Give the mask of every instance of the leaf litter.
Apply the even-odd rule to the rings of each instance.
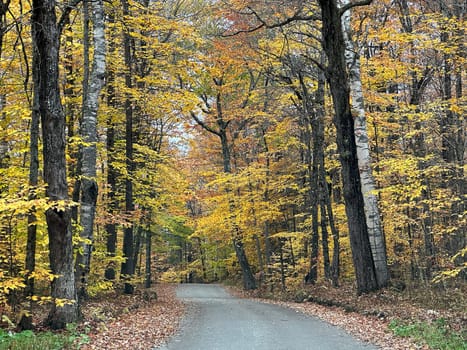
[[[151,349],[161,344],[178,330],[179,323],[184,313],[185,306],[175,295],[176,285],[166,284],[158,284],[150,290],[136,290],[134,295],[113,294],[101,299],[87,302],[83,308],[84,320],[81,327],[92,329],[89,333],[89,343],[81,347],[81,349],[88,350],[120,349],[135,350]],[[157,292],[157,301],[154,293]]]

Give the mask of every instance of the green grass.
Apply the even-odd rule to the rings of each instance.
[[[415,340],[416,342],[426,344],[432,349],[441,350],[467,350],[467,334],[466,330],[458,332],[451,329],[446,323],[444,319],[441,318],[431,323],[422,322],[412,323],[406,323],[396,320],[391,321],[389,328],[393,331],[395,335],[402,337],[409,337]]]
[[[25,331],[17,333],[8,332],[0,329],[0,350],[50,350],[73,349],[79,349],[81,345],[88,341],[87,335],[83,334],[78,334],[75,327],[71,325],[66,332],[61,333],[43,332],[35,333],[31,331]]]

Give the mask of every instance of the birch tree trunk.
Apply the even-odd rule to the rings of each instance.
[[[322,45],[328,60],[328,64],[326,68],[326,74],[332,97],[334,107],[337,145],[340,158],[344,197],[353,260],[357,284],[357,289],[359,294],[379,289],[373,260],[366,222],[360,176],[358,169],[353,118],[351,111],[349,83],[345,60],[345,43],[342,30],[341,13],[335,0],[318,0],[321,9],[322,29]]]
[[[380,287],[387,285],[389,278],[389,273],[387,263],[386,247],[384,234],[382,229],[380,212],[378,206],[378,200],[375,194],[376,187],[374,178],[372,174],[370,150],[369,149],[367,126],[364,104],[363,90],[361,82],[360,66],[359,55],[354,46],[351,36],[351,28],[350,23],[351,15],[351,11],[349,10],[342,15],[342,22],[344,39],[346,48],[345,54],[345,58],[349,73],[349,80],[351,101],[351,105],[354,115],[355,140],[357,148],[357,154],[359,170],[360,174],[366,221],[371,248],[376,271],[377,280]],[[343,5],[350,2],[347,0],[341,0]]]
[[[78,318],[78,306],[76,302],[76,293],[73,260],[73,253],[71,223],[71,216],[69,203],[65,153],[65,117],[60,99],[59,80],[59,31],[54,0],[33,0],[31,22],[32,28],[34,93],[38,95],[39,106],[39,113],[41,118],[43,143],[44,180],[47,185],[46,194],[50,202],[50,206],[46,213],[49,242],[49,255],[51,272],[57,276],[51,283],[51,296],[54,300],[48,318],[49,325],[53,328],[64,328],[67,323],[75,322]],[[59,298],[68,301],[63,305],[58,303]]]
[[[93,39],[94,52],[88,88],[86,92],[81,129],[81,132],[84,143],[81,150],[81,170],[80,223],[82,229],[81,236],[80,249],[77,256],[76,269],[76,274],[78,279],[78,295],[82,297],[86,296],[86,288],[87,276],[89,272],[93,237],[93,229],[98,189],[96,178],[96,163],[97,151],[96,147],[97,139],[97,116],[99,104],[99,98],[103,85],[106,66],[106,47],[104,27],[104,9],[102,0],[95,0],[91,3],[92,7]]]

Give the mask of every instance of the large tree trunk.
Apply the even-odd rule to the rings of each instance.
[[[340,157],[344,196],[352,254],[357,284],[358,293],[364,293],[379,289],[376,276],[366,222],[363,196],[361,190],[361,182],[358,167],[357,153],[355,140],[354,123],[350,105],[350,93],[344,53],[345,49],[345,44],[342,29],[340,13],[335,0],[318,0],[321,8],[323,48],[327,56],[328,62],[326,73],[330,87],[335,113],[335,124],[337,131],[337,145]]]
[[[342,15],[343,31],[346,48],[345,55],[346,60],[349,71],[349,78],[352,109],[356,114],[354,122],[355,134],[355,140],[357,148],[357,154],[365,211],[366,221],[376,272],[379,287],[387,285],[389,278],[389,272],[387,263],[386,246],[377,199],[375,192],[376,187],[374,178],[372,174],[371,161],[369,142],[364,104],[363,90],[361,80],[359,55],[352,41],[351,34],[351,15],[349,10]],[[343,5],[350,2],[347,0],[343,0]]]
[[[87,276],[90,270],[90,265],[93,237],[93,229],[98,189],[96,178],[97,136],[97,117],[100,93],[103,86],[106,66],[105,58],[106,56],[106,47],[104,27],[104,10],[102,0],[93,0],[92,5],[93,41],[94,52],[92,65],[87,92],[83,109],[83,115],[81,127],[81,135],[84,142],[81,151],[81,172],[82,176],[81,185],[80,208],[80,225],[82,229],[81,234],[80,250],[77,255],[76,272],[76,276],[80,279],[78,285],[78,295],[82,297],[86,296]]]
[[[32,24],[33,52],[34,62],[33,71],[35,91],[38,95],[40,113],[42,125],[44,170],[44,179],[47,186],[46,194],[50,201],[50,207],[46,212],[46,219],[48,227],[50,267],[53,274],[57,276],[52,282],[51,295],[53,300],[65,299],[69,302],[62,306],[55,301],[52,305],[48,318],[48,322],[52,328],[63,328],[68,323],[75,322],[78,317],[73,261],[72,236],[66,172],[65,147],[65,118],[60,98],[59,83],[59,30],[57,24],[55,9],[55,0],[34,0],[31,20]]]

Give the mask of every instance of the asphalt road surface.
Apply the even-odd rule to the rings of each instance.
[[[182,284],[177,288],[177,297],[187,302],[190,310],[182,323],[179,334],[170,339],[168,343],[155,349],[162,350],[368,350],[377,348],[358,341],[340,329],[317,319],[283,307],[232,297],[220,285]]]

